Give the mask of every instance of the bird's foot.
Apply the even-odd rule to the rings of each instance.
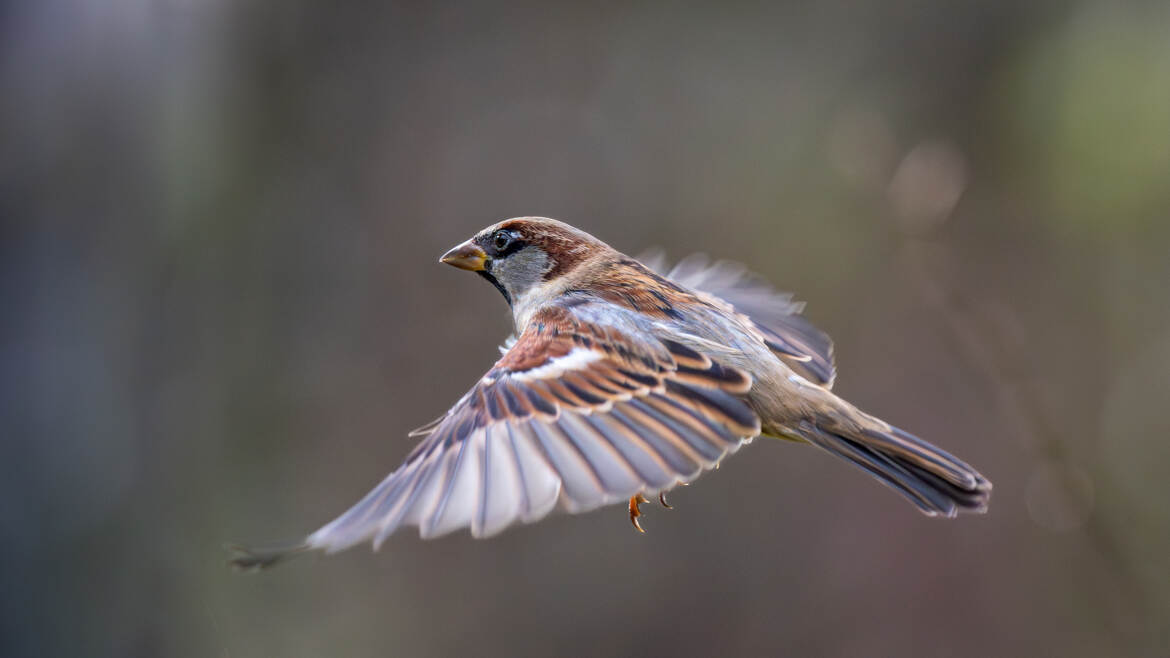
[[[641,515],[639,504],[649,502],[643,495],[639,493],[630,498],[628,507],[629,519],[637,531],[643,533],[645,532],[638,519]]]
[[[630,498],[628,508],[630,521],[638,532],[645,532],[638,519],[642,514],[639,505],[650,501],[642,494],[637,494]],[[658,496],[659,501],[662,506],[667,509],[673,509],[673,507],[667,503],[665,496],[665,492],[660,492]]]

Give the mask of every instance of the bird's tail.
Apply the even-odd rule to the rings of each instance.
[[[991,483],[972,467],[946,452],[911,434],[851,409],[852,413],[863,417],[860,421],[846,423],[831,419],[816,422],[802,421],[796,430],[800,436],[811,443],[860,467],[908,499],[927,515],[953,517],[961,512],[982,513],[986,510],[992,487]]]

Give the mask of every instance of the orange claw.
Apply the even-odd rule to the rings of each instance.
[[[631,497],[629,501],[629,517],[631,522],[638,532],[644,533],[645,532],[637,518],[641,516],[639,505],[649,501],[640,493]]]

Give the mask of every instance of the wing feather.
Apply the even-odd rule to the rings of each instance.
[[[624,425],[628,435],[636,435],[646,443],[672,471],[680,475],[682,480],[689,481],[698,475],[704,467],[702,458],[688,446],[686,442],[665,425],[640,410],[640,403],[634,399],[611,412],[611,417]]]
[[[484,450],[484,474],[478,522],[472,525],[472,533],[478,536],[490,536],[502,531],[524,513],[525,488],[519,477],[516,457],[513,453],[507,427],[501,424],[487,429]]]
[[[836,374],[832,340],[828,336],[801,315],[805,304],[794,300],[792,294],[777,291],[765,280],[753,274],[740,264],[724,261],[711,262],[705,255],[698,254],[685,258],[670,269],[661,253],[650,253],[640,259],[650,269],[678,284],[721,300],[749,319],[770,349],[799,374],[814,383],[831,389]]]
[[[520,520],[526,524],[544,517],[554,508],[562,490],[563,483],[539,448],[536,437],[528,423],[517,426],[506,424],[500,425],[508,430],[524,488],[525,496],[525,503]]]
[[[307,538],[307,546],[332,552],[372,538],[376,547],[403,525],[416,525],[422,537],[436,537],[466,526],[476,537],[494,535],[516,522],[529,523],[545,516],[558,506],[574,513],[626,499],[638,493],[654,494],[694,479],[759,432],[759,421],[742,396],[752,387],[749,375],[683,344],[630,330],[584,322],[569,309],[554,307],[541,312],[492,369],[441,420],[428,426],[423,440],[402,465],[355,506]]]
[[[560,418],[558,425],[573,444],[579,453],[589,464],[601,483],[603,490],[610,493],[628,491],[635,492],[646,486],[633,468],[624,458],[596,428],[584,420],[587,416],[583,414],[565,414]]]
[[[667,489],[677,481],[678,474],[671,469],[666,461],[635,432],[631,432],[612,414],[592,414],[580,417],[586,422],[616,451],[642,481],[646,482],[651,488],[660,490]]]
[[[531,428],[554,469],[561,479],[563,487],[562,505],[567,509],[574,512],[591,509],[604,503],[604,490],[600,478],[592,466],[571,444],[557,425],[541,424],[532,424]]]

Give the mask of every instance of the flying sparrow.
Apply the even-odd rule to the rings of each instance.
[[[638,529],[639,503],[688,483],[759,435],[809,443],[858,466],[933,517],[985,511],[992,484],[968,464],[918,438],[861,411],[829,391],[836,376],[830,339],[798,314],[803,306],[735,265],[687,259],[668,272],[657,272],[580,230],[552,219],[527,217],[498,222],[442,256],[441,262],[479,274],[499,290],[511,307],[515,337],[489,372],[441,418],[411,434],[425,437],[399,467],[349,510],[295,545],[271,549],[236,548],[235,566],[258,569],[305,550],[339,551],[372,539],[375,548],[403,525],[415,525],[424,539],[468,527],[475,538],[494,535],[516,522],[533,523],[558,508],[574,513],[628,500],[629,517]]]

